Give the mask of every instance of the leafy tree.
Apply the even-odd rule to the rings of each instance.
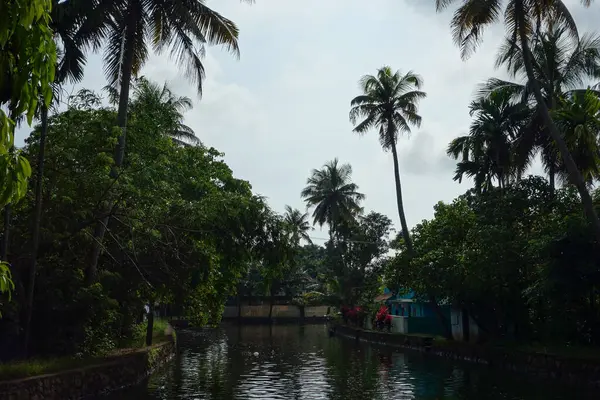
[[[0,18],[0,79],[0,106],[10,109],[10,118],[0,107],[0,180],[3,184],[0,188],[0,207],[4,207],[21,199],[26,194],[27,180],[31,174],[31,168],[26,158],[22,156],[20,151],[15,151],[14,140],[15,119],[25,112],[30,125],[41,95],[44,106],[50,102],[51,92],[51,84],[54,79],[56,56],[56,50],[50,29],[52,2],[48,0],[36,0],[28,2],[19,2],[3,8]],[[2,259],[0,263],[0,292],[10,292],[13,288],[10,271],[6,263],[8,240],[8,208],[6,209]]]
[[[138,321],[142,306],[160,304],[175,307],[197,324],[212,324],[219,320],[226,297],[233,292],[263,238],[260,233],[264,228],[256,217],[262,204],[253,196],[248,183],[234,178],[218,151],[202,146],[178,146],[164,133],[173,131],[179,120],[170,117],[168,104],[161,110],[158,104],[148,113],[141,104],[130,106],[129,133],[129,156],[116,182],[107,174],[112,166],[112,150],[119,133],[114,127],[115,109],[100,106],[99,98],[84,90],[72,101],[67,111],[49,117],[46,169],[43,196],[45,207],[40,232],[39,272],[37,278],[32,319],[32,354],[102,353],[130,340],[139,330]],[[108,210],[114,222],[106,231],[107,237],[99,263],[98,281],[92,285],[86,284],[84,270],[87,251],[93,239],[92,229],[95,222],[103,217],[104,204],[109,204]],[[30,246],[28,233],[35,203],[34,194],[30,194],[14,208],[14,254],[27,254]],[[27,280],[20,274],[15,274],[15,302],[3,305],[4,320],[0,326],[5,346],[13,340],[6,329],[9,324],[18,324],[20,311],[25,303],[23,287]],[[24,150],[26,155],[38,154],[41,133],[39,126],[28,139]],[[26,258],[15,257],[15,271],[21,271]]]
[[[358,186],[351,181],[352,168],[350,164],[345,164],[339,165],[337,157],[335,159],[325,164],[321,170],[314,169],[307,181],[307,186],[302,190],[301,195],[306,202],[308,207],[314,207],[313,215],[313,223],[322,227],[326,222],[329,226],[329,234],[331,240],[340,224],[344,221],[353,219],[353,217],[361,212],[360,202],[365,198],[364,194],[358,192]]]
[[[421,123],[421,117],[418,113],[418,104],[419,100],[426,97],[425,93],[419,90],[423,83],[421,77],[411,72],[401,76],[399,71],[394,73],[388,66],[378,69],[377,76],[365,75],[360,82],[362,94],[354,98],[351,102],[350,120],[355,125],[359,119],[363,119],[353,130],[360,134],[364,134],[375,127],[379,132],[379,139],[384,151],[391,150],[393,156],[397,202],[402,231],[408,250],[412,252],[412,245],[404,211],[396,145],[400,134],[407,134],[411,133],[410,124],[419,127]]]
[[[392,230],[392,222],[388,217],[376,212],[371,212],[365,216],[361,216],[354,220],[347,220],[339,226],[339,237],[337,241],[328,241],[327,246],[327,255],[326,262],[329,267],[329,275],[328,279],[339,299],[346,304],[370,304],[377,291],[380,289],[383,263],[386,254],[389,248],[389,235]]]
[[[238,56],[238,29],[233,22],[225,18],[205,5],[204,1],[186,1],[175,4],[173,2],[128,0],[124,2],[115,2],[111,0],[100,0],[100,6],[109,4],[105,11],[111,17],[107,24],[105,59],[105,70],[111,85],[119,88],[119,96],[117,124],[121,130],[115,152],[114,165],[111,175],[116,179],[123,164],[125,153],[127,118],[131,77],[137,75],[147,60],[149,53],[148,48],[150,44],[157,53],[169,49],[178,64],[185,66],[186,74],[196,85],[201,94],[204,69],[201,58],[205,44],[214,45],[221,45]],[[98,259],[101,251],[101,246],[109,220],[105,218],[96,225],[94,236],[95,240],[89,257],[86,275],[89,282],[93,282],[96,276]],[[195,42],[200,43],[200,47],[195,46]]]
[[[523,65],[542,120],[559,151],[572,182],[577,188],[581,198],[584,209],[594,229],[598,241],[600,241],[600,220],[594,207],[593,202],[581,173],[578,169],[566,143],[554,121],[547,106],[539,83],[536,79],[530,41],[534,33],[541,29],[544,23],[548,24],[565,26],[574,37],[578,36],[577,28],[574,20],[567,7],[562,0],[547,1],[543,0],[509,0],[505,1],[497,0],[462,0],[451,22],[455,42],[460,47],[462,57],[466,58],[472,53],[480,42],[483,29],[488,25],[497,21],[503,14],[504,23],[513,42],[520,45],[523,58]],[[437,11],[443,10],[456,1],[452,0],[436,0]],[[582,0],[582,4],[588,7],[592,0]]]
[[[82,5],[82,2],[60,2],[56,0],[52,0],[52,10],[50,27],[57,45],[58,60],[56,66],[56,73],[53,85],[53,101],[59,100],[57,92],[65,81],[78,82],[83,78],[83,71],[86,60],[84,48],[90,45],[101,36],[102,17],[98,23],[89,22],[97,18],[92,7],[88,4]],[[48,105],[42,102],[38,108],[41,125],[40,136],[40,144],[38,149],[35,182],[35,208],[32,232],[31,261],[27,298],[23,345],[24,345],[24,354],[27,354],[30,334],[30,326],[37,269],[37,258],[39,246],[40,227],[42,215],[42,190],[45,155],[45,147],[48,125]],[[83,25],[87,25],[85,33],[80,30]]]

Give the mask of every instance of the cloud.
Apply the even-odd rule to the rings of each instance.
[[[425,131],[421,131],[409,143],[400,143],[401,148],[399,152],[399,162],[401,170],[407,173],[419,176],[426,175],[444,174],[454,169],[456,162],[448,157],[440,142],[436,141],[434,136]]]

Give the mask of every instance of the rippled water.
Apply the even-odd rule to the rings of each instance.
[[[325,325],[277,326],[232,326],[217,330],[181,332],[178,337],[180,353],[176,360],[138,387],[109,396],[106,400],[177,400],[224,399],[228,400],[265,399],[286,399],[311,400],[315,399],[348,400],[397,399],[432,400],[444,399],[463,400],[524,400],[593,399],[592,395],[556,385],[551,382],[528,381],[527,378],[468,364],[449,362],[443,359],[412,352],[404,353],[386,348],[354,343],[350,340],[328,337]]]

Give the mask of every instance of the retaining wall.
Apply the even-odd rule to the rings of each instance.
[[[301,307],[294,305],[273,305],[272,316],[273,319],[298,319],[302,318],[302,311]],[[253,305],[251,306],[245,305],[241,307],[241,317],[250,319],[255,318],[265,319],[269,317],[269,311],[270,307],[267,303],[266,305]],[[325,306],[306,306],[304,309],[304,318],[323,318],[327,313],[329,307]],[[238,314],[240,310],[237,306],[226,306],[223,315],[223,319],[227,319],[238,318]]]
[[[107,362],[72,370],[21,379],[0,382],[0,400],[74,400],[99,395],[139,383],[157,368],[171,360],[177,351],[174,342],[167,342],[112,358]]]
[[[562,381],[569,384],[591,387],[600,388],[600,360],[572,358],[540,353],[533,353],[496,347],[478,345],[462,342],[452,342],[436,343],[433,337],[404,335],[400,334],[365,330],[343,325],[333,325],[329,328],[334,334],[352,339],[418,351],[438,356],[486,365],[490,367],[528,374],[539,377]]]

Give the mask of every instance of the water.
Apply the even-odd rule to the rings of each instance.
[[[413,352],[402,352],[379,346],[357,344],[350,340],[338,338],[329,338],[325,325],[284,325],[280,326],[231,326],[216,330],[181,332],[178,337],[181,354],[175,360],[138,387],[108,396],[103,400],[218,400],[277,399],[314,400],[318,399],[339,400],[409,399],[418,400],[530,400],[587,399],[598,398],[577,389],[562,387],[555,383],[539,381],[470,364],[452,362],[436,357]]]

